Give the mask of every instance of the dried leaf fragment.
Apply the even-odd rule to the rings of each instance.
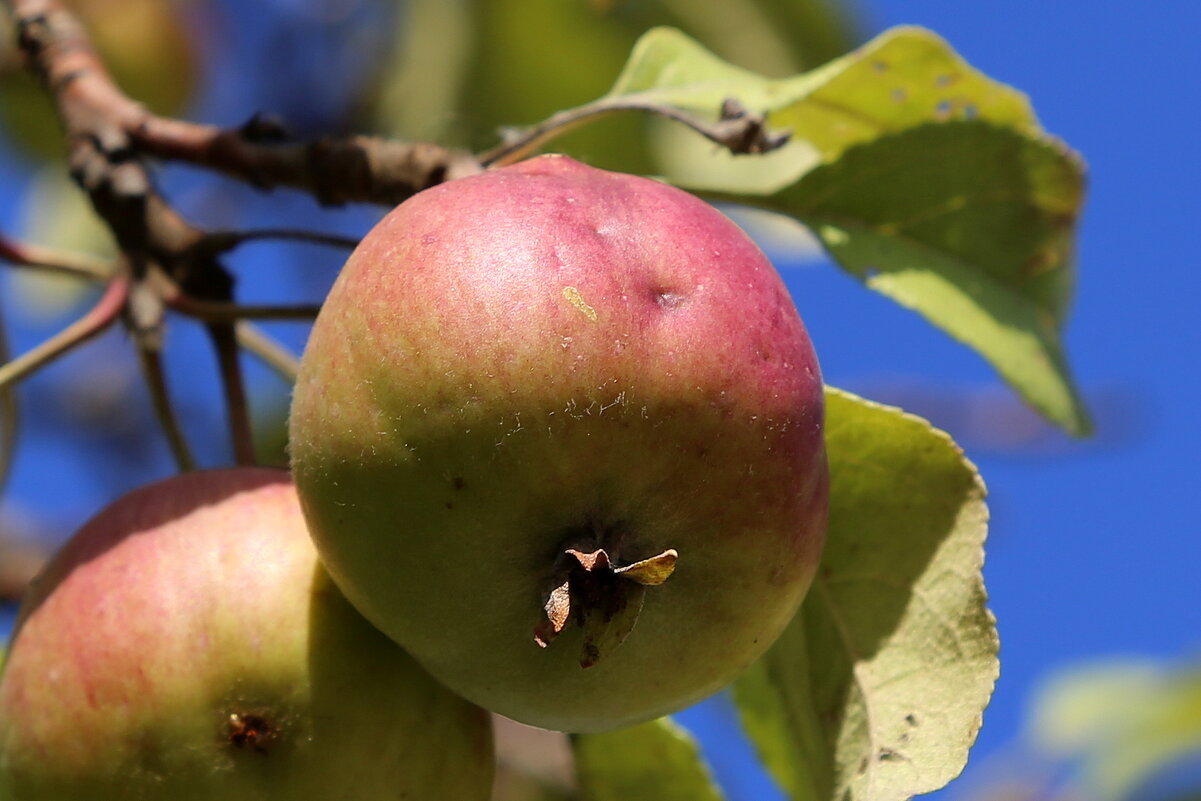
[[[534,641],[544,649],[574,620],[583,630],[584,640],[579,661],[582,668],[590,667],[622,644],[634,628],[643,605],[647,587],[661,585],[674,571],[679,552],[672,549],[625,566],[615,567],[608,552],[602,548],[586,551],[569,547],[563,552],[556,579],[543,604],[545,617],[534,630]]]

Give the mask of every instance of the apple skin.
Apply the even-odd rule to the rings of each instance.
[[[566,731],[596,731],[630,725],[681,709],[727,685],[771,644],[799,607],[815,571],[824,539],[828,495],[821,377],[810,339],[775,269],[749,238],[721,213],[686,192],[651,180],[594,169],[562,156],[546,156],[425,190],[394,209],[362,241],[339,276],[316,322],[303,357],[289,422],[292,468],[310,530],[331,576],[364,615],[413,654],[437,679],[477,704],[527,724]],[[677,549],[675,575],[648,590],[635,626],[624,642],[591,667],[580,667],[582,629],[571,625],[544,650],[533,641],[558,556],[568,547],[597,540],[622,564]]]
[[[30,589],[0,680],[0,797],[7,801],[199,799],[425,799],[488,799],[493,768],[491,729],[486,713],[442,688],[396,645],[359,617],[320,568],[286,472],[247,468],[187,474],[137,490],[108,507],[80,530]]]

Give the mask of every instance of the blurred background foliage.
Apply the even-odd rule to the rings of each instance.
[[[280,115],[298,137],[361,130],[481,149],[494,145],[502,127],[527,125],[605,94],[639,35],[656,24],[676,26],[731,63],[777,78],[811,69],[863,42],[874,30],[867,5],[835,0],[155,0],[70,0],[91,31],[122,88],[157,112],[231,126],[263,110]],[[1164,663],[1128,662],[1056,677],[1036,703],[1027,728],[1010,746],[996,747],[969,777],[941,795],[961,801],[1195,801],[1201,796],[1201,669]],[[123,334],[114,331],[24,383],[19,394],[23,414],[0,521],[0,634],[11,626],[15,598],[47,552],[101,505],[131,488],[174,471]],[[64,173],[64,141],[43,92],[21,69],[6,17],[0,28],[0,233],[53,247],[111,257],[112,244]],[[899,372],[865,378],[853,389],[925,415],[952,432],[972,456],[1041,457],[1080,452],[992,381],[967,386]],[[162,188],[187,216],[210,228],[303,227],[359,236],[379,217],[377,208],[320,209],[307,197],[284,191],[272,196],[173,164],[160,170]],[[201,329],[188,321],[173,321],[169,336],[168,375],[187,433],[204,465],[230,461],[214,364]],[[335,252],[292,243],[264,242],[241,250],[230,262],[245,301],[289,302],[323,297],[343,257]],[[94,297],[93,290],[64,279],[9,270],[0,275],[0,312],[13,352],[24,351],[75,317]],[[575,798],[565,738],[516,728],[504,728],[497,801],[568,801]],[[671,132],[642,116],[620,115],[573,133],[554,145],[599,166],[653,174]],[[730,801],[758,801],[779,796],[752,764],[746,741],[731,735],[732,711],[721,697],[678,718],[696,732]],[[262,460],[282,465],[288,389],[273,373],[247,361]],[[1093,386],[1090,398],[1103,422],[1100,443],[1116,448],[1143,437],[1138,399],[1121,388]],[[764,244],[785,260],[813,262],[813,242],[794,231]],[[270,330],[298,353],[304,344],[304,326],[276,322]]]
[[[614,81],[639,35],[656,25],[670,25],[689,33],[724,59],[770,77],[786,77],[817,66],[846,52],[863,38],[853,8],[834,0],[530,0],[520,3],[497,0],[411,0],[398,17],[394,48],[377,77],[378,92],[370,116],[379,131],[402,137],[450,142],[478,150],[495,142],[495,132],[502,127],[533,124],[556,112],[604,95]],[[597,166],[636,172],[654,172],[655,166],[642,129],[649,121],[621,116],[579,131],[555,145]]]
[[[979,764],[973,774],[952,796],[959,801],[1198,801],[1201,797],[1201,665],[1145,658],[1113,657],[1054,671],[1029,701],[1025,729],[1014,741]]]

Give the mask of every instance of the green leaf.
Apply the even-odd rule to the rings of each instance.
[[[1037,743],[1052,754],[1084,758],[1079,777],[1089,798],[1099,801],[1121,801],[1129,798],[1139,785],[1173,762],[1193,754],[1201,757],[1201,668],[1182,670],[1151,662],[1119,661],[1070,671],[1051,682],[1036,703],[1033,728]]]
[[[822,564],[800,612],[774,646],[734,686],[734,696],[747,730],[770,772],[794,801],[897,801],[937,789],[961,772],[998,674],[998,642],[981,575],[987,518],[983,486],[974,468],[948,436],[916,417],[828,389],[826,433],[831,472],[830,526]]]
[[[1078,435],[1091,429],[1087,411],[1072,382],[1060,336],[1071,288],[1073,235],[1083,193],[1082,168],[1074,155],[1055,143],[981,121],[929,124],[858,146],[758,205],[792,214],[810,226],[841,265],[873,289],[922,314],[934,324],[979,352],[1026,400],[1055,423]]]
[[[583,801],[629,801],[633,799],[653,799],[657,801],[722,801],[723,797],[717,788],[695,741],[684,729],[666,718],[607,733],[575,735],[572,739]]]

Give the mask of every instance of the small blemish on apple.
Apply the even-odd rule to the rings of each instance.
[[[684,294],[662,290],[658,290],[655,294],[655,301],[660,308],[669,309],[675,309],[682,305],[684,298]]]
[[[565,286],[562,291],[563,296],[574,307],[589,319],[595,323],[598,319],[598,315],[595,309],[584,300],[582,295],[576,287],[572,286]]]

